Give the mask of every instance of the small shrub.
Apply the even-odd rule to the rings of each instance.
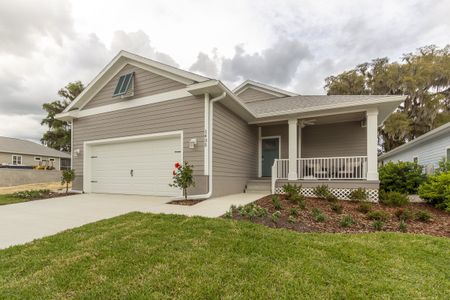
[[[272,203],[275,209],[278,210],[282,209],[282,206],[280,201],[280,197],[277,195],[273,195],[271,201],[272,199]]]
[[[48,197],[50,193],[50,190],[48,189],[42,189],[38,190],[29,190],[18,192],[12,193],[13,197],[24,199],[29,199],[27,200],[35,199],[39,199]]]
[[[275,223],[277,223],[279,220],[281,216],[282,215],[280,211],[275,211],[271,216],[271,220]]]
[[[326,217],[322,212],[321,210],[317,208],[313,208],[312,213],[313,217],[316,222],[324,222],[326,221]]]
[[[367,212],[367,217],[371,220],[382,221],[386,221],[389,217],[389,216],[386,212],[382,211],[372,211],[368,213]]]
[[[384,222],[380,220],[375,220],[372,225],[374,229],[374,230],[379,231],[381,231],[382,230],[384,226]]]
[[[415,213],[415,219],[421,222],[425,222],[426,223],[431,221],[432,217],[430,213],[424,210],[420,210]]]
[[[412,219],[413,217],[413,215],[411,211],[407,209],[397,209],[394,214],[400,221],[402,221],[406,222]]]
[[[353,218],[349,215],[345,215],[340,221],[340,226],[344,228],[345,228],[349,227],[354,224],[354,222]]]
[[[305,198],[303,195],[299,194],[295,195],[294,195],[289,199],[287,200],[289,200],[293,203],[297,203],[297,204],[301,202],[304,202]]]
[[[434,205],[437,208],[445,210],[450,212],[450,171],[446,171],[448,172],[439,173],[435,175],[429,176],[426,182],[421,185],[419,189],[419,196],[424,199],[429,203]]]
[[[233,212],[231,208],[229,211],[228,211],[224,214],[224,218],[231,219],[233,215]]]
[[[400,162],[396,163],[390,162],[379,168],[380,190],[389,191],[396,191],[400,193],[409,194],[416,194],[419,187],[421,183],[425,181],[426,177],[422,171],[422,167],[416,163],[410,162]]]
[[[288,184],[283,185],[282,189],[286,196],[286,199],[291,200],[297,196],[299,195],[300,188],[302,188],[294,184],[292,186],[289,182]]]
[[[71,169],[67,169],[69,170],[63,170],[61,173],[61,185],[66,185],[66,195],[68,194],[69,184],[73,182],[75,178],[75,170]]]
[[[380,199],[380,202],[388,206],[395,206],[397,207],[407,205],[409,202],[407,195],[394,191],[389,191],[391,192],[387,192],[384,194],[382,199]]]
[[[331,206],[331,210],[338,214],[341,214],[343,210],[343,206],[340,204],[336,203],[332,203]]]
[[[291,223],[291,224],[296,222],[297,221],[295,217],[293,216],[289,216],[288,218],[288,222]]]
[[[313,190],[313,192],[316,196],[317,197],[323,200],[327,200],[327,198],[331,193],[327,185],[322,185],[315,187]]]
[[[243,206],[241,206],[236,209],[240,215],[252,219],[256,217],[263,217],[268,215],[268,213],[267,209],[253,203]]]
[[[438,163],[439,166],[437,170],[436,169],[436,174],[438,174],[445,173],[450,171],[450,159],[446,159],[444,156]]]
[[[290,208],[289,212],[290,216],[292,216],[297,217],[299,214],[299,212],[297,208],[293,207],[294,208]]]
[[[338,199],[335,195],[330,192],[330,193],[326,198],[327,201],[333,203],[335,203],[339,200]]]
[[[302,210],[305,210],[306,208],[306,206],[305,201],[302,201],[298,203],[298,208]]]
[[[399,224],[399,230],[402,232],[406,233],[407,231],[407,225],[406,221],[402,220],[401,220]]]
[[[173,173],[173,178],[172,176],[173,182],[168,186],[172,187],[179,188],[181,189],[186,200],[187,200],[188,194],[188,188],[191,187],[195,187],[195,182],[193,173],[194,171],[194,166],[189,164],[187,161],[181,164],[177,162],[176,164],[175,162]]]
[[[357,209],[360,212],[366,214],[372,210],[372,204],[368,202],[364,202],[360,203]]]
[[[368,197],[367,192],[365,188],[359,188],[357,189],[352,191],[350,195],[350,200],[355,201],[353,202],[358,202],[367,201],[368,199]]]

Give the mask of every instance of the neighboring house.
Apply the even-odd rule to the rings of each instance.
[[[24,168],[29,167],[29,168],[39,166],[45,167],[46,166],[58,170],[70,168],[70,154],[52,149],[30,141],[7,137],[0,136],[0,167]]]
[[[438,166],[438,162],[444,159],[450,160],[450,122],[449,122],[422,135],[415,139],[379,156],[378,160],[382,164],[392,161],[394,162],[403,161],[416,162],[424,167],[424,171],[428,174],[432,174]]]
[[[180,191],[171,187],[173,164],[178,161],[193,163],[196,186],[189,192],[199,198],[243,192],[252,179],[267,178],[268,190],[279,191],[285,182],[302,184],[304,193],[308,194],[315,185],[326,183],[338,195],[345,198],[353,188],[366,187],[374,200],[378,194],[377,151],[377,129],[388,115],[404,100],[404,96],[303,96],[248,80],[231,92],[222,82],[172,67],[122,50],[57,118],[72,123],[73,168],[77,171],[73,189],[88,192],[179,196]]]

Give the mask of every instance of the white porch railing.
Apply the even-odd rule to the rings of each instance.
[[[336,180],[358,179],[361,180],[367,178],[367,156],[350,156],[346,157],[331,157],[309,158],[299,158],[296,160],[297,164],[296,168],[297,172],[297,179]],[[272,189],[274,189],[276,179],[287,179],[289,170],[289,159],[275,159],[272,169]]]

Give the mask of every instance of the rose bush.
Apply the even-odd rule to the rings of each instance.
[[[168,186],[179,188],[182,189],[184,198],[187,199],[187,189],[192,186],[196,186],[193,177],[193,165],[191,165],[187,162],[184,162],[182,166],[180,163],[176,162],[174,166],[175,168],[172,173],[173,175],[173,183]]]

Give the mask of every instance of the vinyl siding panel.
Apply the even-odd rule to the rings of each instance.
[[[257,149],[258,145],[257,140],[257,127],[248,124],[221,104],[214,104],[213,127],[213,192],[214,196],[237,193],[243,192],[248,179],[257,177]]]
[[[137,67],[131,65],[127,65],[109,82],[88,102],[84,108],[85,109],[126,101],[142,97],[166,92],[184,88],[186,86],[181,83]],[[134,95],[123,99],[120,97],[114,97],[112,96],[120,76],[131,72],[135,72],[134,83]]]
[[[77,177],[75,184],[75,189],[82,190],[83,158],[83,143],[87,141],[148,134],[183,130],[183,150],[184,160],[194,165],[194,175],[203,177],[204,163],[204,97],[192,97],[173,100],[100,114],[81,118],[74,121],[73,135],[74,143],[74,149],[80,149],[81,153],[73,160],[73,166],[76,171]],[[196,193],[202,193],[206,192],[207,187],[203,186],[204,179],[200,179],[198,185],[195,189]],[[193,138],[197,138],[197,144],[193,150],[188,147],[189,140]]]
[[[347,156],[365,156],[367,152],[367,133],[366,128],[361,127],[359,120],[354,122],[348,122],[319,125],[315,125],[307,126],[302,129],[302,145],[301,156],[305,158],[312,157],[324,157]]]
[[[408,161],[412,162],[414,157],[417,156],[419,164],[425,167],[432,165],[435,170],[438,166],[438,162],[443,159],[442,158],[446,157],[446,149],[450,147],[450,133],[447,133],[422,142],[417,144],[410,148],[397,153],[383,160],[385,162],[394,161],[392,162],[403,161]]]
[[[252,88],[248,88],[237,96],[244,102],[250,102],[263,100],[276,98],[276,96],[266,93],[263,92]]]

